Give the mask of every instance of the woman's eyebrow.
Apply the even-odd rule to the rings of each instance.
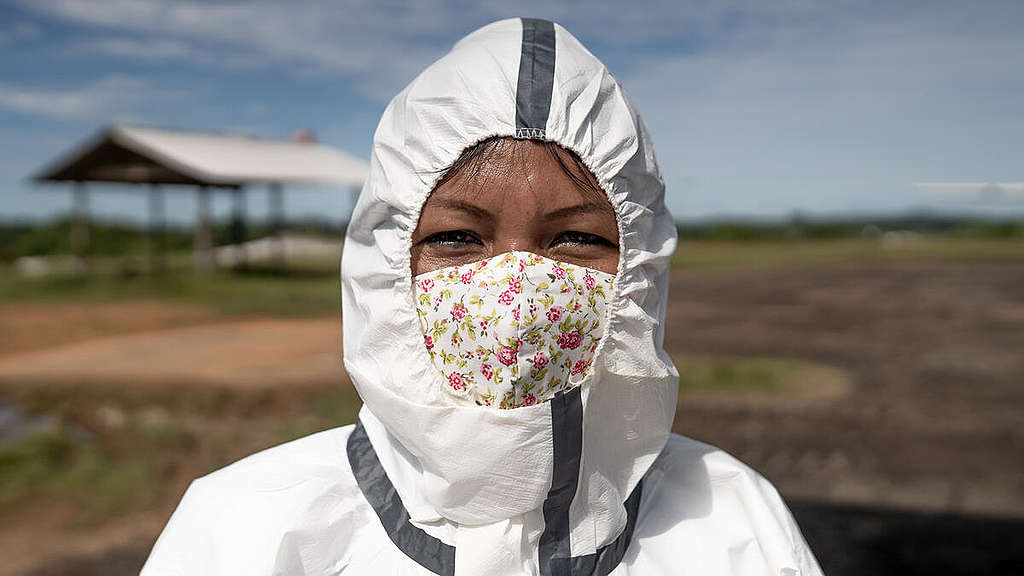
[[[462,200],[439,198],[431,202],[432,206],[448,210],[454,210],[467,213],[477,218],[490,220],[494,220],[494,214],[485,209],[471,203]]]
[[[564,207],[544,214],[544,220],[556,220],[572,216],[591,214],[608,214],[613,212],[610,206],[602,203],[585,203]]]

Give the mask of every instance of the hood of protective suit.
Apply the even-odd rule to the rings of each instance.
[[[630,520],[625,504],[667,440],[676,407],[678,374],[662,347],[670,261],[677,233],[663,200],[664,188],[646,129],[621,86],[604,65],[558,24],[532,19],[509,19],[486,26],[456,43],[451,52],[425,70],[389,104],[375,133],[370,171],[348,228],[341,267],[345,366],[365,404],[360,417],[367,435],[413,523],[455,547],[460,573],[496,571],[518,565],[519,571],[536,571],[535,563],[591,555],[621,536]],[[418,319],[410,260],[411,239],[423,205],[439,178],[467,147],[493,136],[548,140],[576,153],[595,175],[617,213],[621,260],[604,308],[603,333],[585,378],[549,401],[505,410],[469,405],[452,396],[448,380],[433,366]]]

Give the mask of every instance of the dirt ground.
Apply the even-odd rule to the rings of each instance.
[[[1024,251],[1018,256],[986,259],[799,265],[784,268],[676,271],[673,278],[665,347],[674,355],[752,356],[795,359],[830,368],[844,375],[843,393],[808,402],[727,402],[683,396],[674,430],[725,448],[766,475],[791,502],[828,574],[878,573],[879,564],[860,562],[849,537],[881,538],[895,527],[914,527],[922,550],[937,544],[922,527],[940,527],[942,537],[962,541],[964,531],[990,530],[993,539],[1011,533],[1011,540],[991,544],[1016,558],[1012,542],[1024,542],[1024,302]],[[143,361],[124,377],[137,378],[144,372],[170,379],[196,361],[214,385],[233,375],[249,377],[261,371],[241,362],[216,363],[188,359],[246,357],[247,342],[262,350],[266,385],[282,375],[267,367],[307,363],[303,378],[340,369],[320,361],[339,347],[337,319],[287,321],[260,320],[214,326],[156,329],[21,352],[0,355],[0,378],[45,367],[51,379],[70,366],[109,378],[113,353],[126,347]],[[72,548],[75,557],[23,564],[22,574],[129,574],[137,572],[166,511],[157,511],[104,529],[106,548],[90,545],[84,535]],[[955,574],[1005,573],[1006,564],[983,547],[969,549],[964,557],[977,559]],[[887,541],[874,545],[880,562],[888,562],[893,554]],[[222,350],[209,347],[226,333],[229,341]],[[267,332],[288,333],[287,338],[267,340]],[[907,568],[899,574],[943,573]],[[918,557],[918,548],[903,548],[904,556]],[[178,365],[159,371],[160,359]],[[179,354],[158,354],[173,347]]]
[[[673,279],[666,348],[675,352],[790,357],[830,365],[846,371],[852,383],[849,395],[839,401],[811,406],[774,405],[770,407],[679,405],[675,430],[726,448],[773,480],[787,496],[948,512],[1024,516],[1024,257],[1011,259],[827,265],[768,270],[679,273]]]
[[[0,356],[35,349],[48,348],[74,342],[84,341],[103,336],[161,329],[210,321],[214,313],[206,307],[181,303],[155,300],[138,300],[126,302],[70,303],[40,302],[9,304],[0,305]]]
[[[321,384],[346,380],[341,362],[341,325],[337,318],[315,318],[311,319],[254,319],[145,331],[128,326],[127,334],[102,337],[0,356],[0,380],[48,383],[65,381],[127,383],[137,386],[173,384],[187,382],[191,385],[252,388]]]

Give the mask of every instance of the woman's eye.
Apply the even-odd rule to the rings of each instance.
[[[573,231],[569,231],[561,234],[553,241],[552,246],[565,245],[587,245],[610,246],[614,248],[615,244],[601,236],[595,234]]]
[[[424,243],[450,247],[458,247],[470,244],[477,244],[482,245],[482,242],[471,233],[463,230],[442,231],[431,235],[424,239]]]

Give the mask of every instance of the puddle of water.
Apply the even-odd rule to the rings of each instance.
[[[57,420],[54,416],[49,414],[33,417],[26,417],[16,406],[0,403],[0,449],[31,435],[41,432],[55,429],[57,425]]]

